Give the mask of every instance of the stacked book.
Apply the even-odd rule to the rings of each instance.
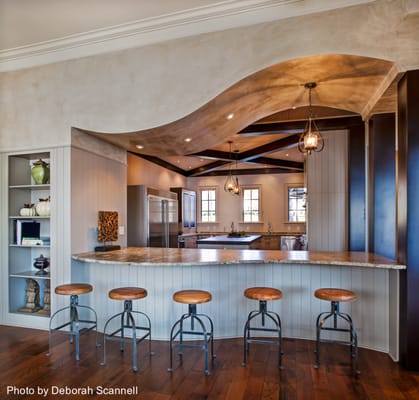
[[[44,243],[40,237],[40,223],[36,221],[20,220],[19,219],[15,221],[14,231],[15,243],[17,245],[41,245]]]

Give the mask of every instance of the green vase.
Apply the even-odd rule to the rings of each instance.
[[[47,163],[41,159],[39,159],[39,160],[33,163],[33,168],[32,166],[31,173],[35,184],[45,184],[49,183],[49,167],[48,163]]]

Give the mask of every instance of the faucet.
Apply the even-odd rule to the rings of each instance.
[[[271,233],[271,229],[272,227],[270,222],[268,222],[268,232],[269,236]]]
[[[235,231],[234,224],[234,220],[231,224],[231,232],[234,232]]]

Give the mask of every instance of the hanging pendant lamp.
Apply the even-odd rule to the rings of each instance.
[[[304,86],[309,92],[309,108],[308,119],[304,131],[300,136],[298,143],[298,150],[302,153],[308,154],[309,155],[313,152],[321,152],[324,148],[324,140],[317,126],[313,117],[312,109],[311,90],[315,88],[318,85],[314,82],[307,82]]]
[[[239,184],[238,179],[237,177],[233,177],[232,172],[231,166],[232,162],[232,141],[229,141],[229,156],[230,162],[229,173],[224,184],[224,191],[234,194],[239,195],[240,193],[240,188]],[[237,167],[237,158],[236,160],[236,169]]]

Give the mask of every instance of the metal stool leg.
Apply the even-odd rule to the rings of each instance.
[[[215,358],[213,347],[213,323],[210,317],[205,314],[198,314],[196,304],[188,304],[188,313],[182,315],[180,319],[175,322],[171,329],[170,338],[170,365],[167,370],[172,373],[173,369],[173,349],[175,346],[175,340],[179,335],[179,342],[178,346],[180,350],[178,353],[182,357],[184,347],[196,347],[201,348],[204,352],[204,369],[206,374],[210,375],[209,366],[209,359],[208,355],[209,351],[208,347],[210,347],[211,357]],[[184,334],[197,335],[203,336],[202,345],[192,344],[184,344]],[[188,331],[184,329],[184,324],[187,319],[190,319],[190,330]],[[210,330],[208,331],[206,326],[202,319],[203,317],[209,322]],[[196,330],[196,323],[198,323],[200,330]],[[210,346],[208,346],[208,342],[210,342]]]
[[[247,366],[247,355],[249,351],[249,343],[270,344],[276,344],[278,347],[278,368],[282,369],[282,329],[280,316],[275,312],[267,310],[267,302],[264,300],[259,300],[259,310],[251,311],[249,314],[245,324],[243,338],[244,336],[244,343],[243,360],[242,365]],[[252,331],[275,332],[278,334],[278,341],[271,340],[251,339],[250,332]],[[251,321],[260,315],[261,317],[261,323],[262,327],[251,327]],[[267,318],[273,322],[275,328],[265,328]]]
[[[51,316],[49,324],[49,350],[47,354],[49,357],[51,353],[52,343],[52,333],[66,327],[69,327],[69,340],[71,344],[75,338],[75,347],[76,353],[75,357],[78,362],[80,359],[80,323],[90,324],[91,326],[87,328],[86,332],[87,332],[95,328],[96,332],[96,346],[99,346],[98,342],[97,333],[97,315],[94,309],[88,306],[78,304],[78,295],[70,295],[70,305],[62,308],[58,310]],[[63,324],[57,327],[53,328],[53,322],[56,316],[69,308],[70,314],[70,319]],[[81,308],[86,308],[94,313],[94,320],[84,320],[79,318],[79,314],[78,310]]]
[[[339,302],[333,301],[331,303],[331,308],[330,312],[324,312],[319,314],[316,321],[316,351],[315,349],[316,357],[315,368],[319,368],[320,348],[320,342],[328,342],[346,344],[350,346],[351,359],[353,358],[354,370],[356,374],[360,373],[358,366],[358,345],[357,336],[352,319],[348,314],[340,312],[339,306]],[[326,340],[321,338],[321,330],[344,332],[349,332],[349,341]],[[350,326],[346,329],[338,327],[338,319],[345,321]],[[333,318],[332,325],[331,327],[325,327],[324,324],[329,318]]]
[[[138,362],[137,358],[138,348],[138,344],[148,337],[149,339],[149,352],[152,356],[151,347],[151,322],[148,316],[144,313],[132,310],[132,300],[124,300],[124,308],[123,312],[117,314],[108,319],[104,326],[103,339],[103,360],[101,365],[106,365],[106,344],[107,340],[119,340],[120,350],[122,353],[125,348],[125,340],[132,340],[133,350],[133,371],[138,372]],[[111,333],[107,333],[107,329],[112,320],[120,318],[119,328]],[[134,317],[136,313],[146,318],[147,326],[137,326]],[[125,336],[125,329],[131,329],[132,337],[130,338]],[[139,337],[137,335],[137,331],[145,331],[145,334]]]

